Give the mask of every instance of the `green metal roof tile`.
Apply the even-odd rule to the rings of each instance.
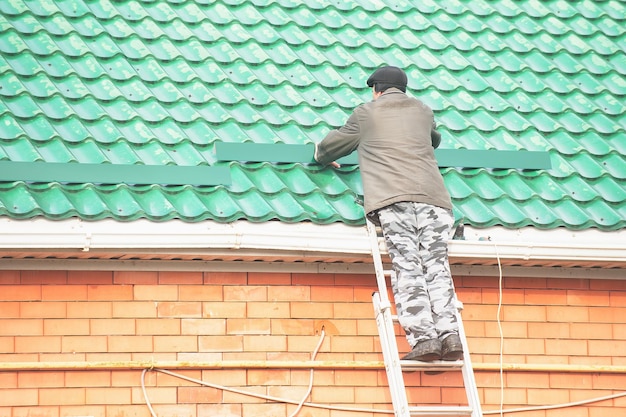
[[[442,146],[507,150],[531,149],[549,151],[553,167],[548,171],[442,169],[453,195],[456,215],[477,226],[491,225],[614,229],[624,226],[624,173],[624,144],[615,138],[624,136],[625,55],[624,6],[618,2],[509,1],[401,2],[359,2],[329,5],[281,0],[263,4],[246,0],[186,2],[138,2],[121,0],[113,4],[77,0],[72,2],[0,4],[0,67],[4,87],[0,91],[0,159],[15,161],[58,161],[162,165],[218,165],[214,142],[283,143],[298,144],[316,142],[331,128],[343,124],[351,109],[370,98],[363,81],[377,67],[387,62],[407,69],[410,91],[432,106],[444,137]],[[132,219],[136,218],[232,221],[237,219],[361,223],[363,211],[354,199],[363,193],[356,164],[336,170],[300,163],[264,164],[261,169],[240,171],[242,164],[231,162],[232,186],[206,187],[55,185],[50,193],[26,183],[10,183],[12,188],[36,195],[34,204],[24,203],[15,210],[0,203],[0,214],[26,219],[33,216]],[[572,204],[580,206],[582,215],[561,216]],[[61,197],[55,206],[48,203],[56,195]],[[237,187],[248,177],[246,191]]]

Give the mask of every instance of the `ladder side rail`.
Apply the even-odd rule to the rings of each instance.
[[[463,346],[463,357],[462,376],[464,381],[465,389],[469,407],[472,409],[471,417],[483,417],[481,405],[475,378],[468,345],[465,331],[461,315],[462,304],[457,299],[457,304],[461,306],[461,307],[457,309],[457,321],[459,329],[459,333]]]
[[[377,282],[378,289],[383,306],[390,302],[387,290],[386,278],[382,261],[377,233],[375,225],[368,219],[366,219],[367,230],[370,239],[370,243]]]
[[[395,332],[390,310],[382,305],[380,294],[376,292],[373,295],[373,301],[376,314],[376,319],[385,366],[394,412],[396,417],[410,417],[410,412],[398,350],[397,342],[395,336]]]

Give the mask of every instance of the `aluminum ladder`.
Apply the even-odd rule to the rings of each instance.
[[[387,291],[386,278],[395,272],[388,270],[384,270],[379,243],[379,234],[375,225],[366,219],[367,230],[370,240],[377,281],[378,291],[372,295],[376,319],[382,350],[394,411],[396,417],[425,416],[459,416],[482,417],[482,412],[465,333],[462,322],[460,312],[456,312],[459,326],[459,335],[463,345],[464,355],[462,360],[456,361],[441,361],[427,362],[400,360],[395,334],[394,321],[398,319],[391,312],[391,305]],[[435,372],[461,370],[468,404],[467,406],[409,406],[403,375],[403,371],[428,371]],[[463,305],[457,300],[459,311]]]

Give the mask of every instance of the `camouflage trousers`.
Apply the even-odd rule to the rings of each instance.
[[[448,259],[448,251],[447,242],[450,237],[454,219],[451,211],[427,204],[411,202],[399,202],[378,210],[379,219],[395,273],[392,277],[392,287],[399,321],[406,334],[407,340],[412,347],[420,341],[437,338],[442,339],[452,333],[458,333],[456,299]]]

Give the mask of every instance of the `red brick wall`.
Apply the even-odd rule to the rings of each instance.
[[[308,361],[320,338],[319,331],[323,325],[326,335],[316,359],[327,361],[381,361],[370,299],[376,283],[372,276],[340,274],[142,272],[0,271],[0,365],[21,368],[33,362],[58,362],[195,361]],[[626,365],[626,281],[504,278],[501,316],[504,336],[503,363],[554,366],[550,371],[504,371],[504,407],[510,408],[571,402],[626,391],[626,373],[620,372]],[[45,417],[78,416],[109,417],[150,417],[141,388],[141,370],[115,369],[49,371],[12,369],[0,372],[0,417]],[[146,376],[147,392],[159,417],[240,416],[288,416],[296,407],[199,385],[150,370]],[[501,399],[499,371],[481,369],[482,364],[499,364],[500,340],[496,317],[499,297],[497,277],[455,277],[459,298],[465,303],[464,320],[484,411],[497,409]],[[390,400],[383,369],[317,369],[310,402],[364,408],[388,409]],[[309,369],[242,369],[183,370],[175,372],[216,384],[299,401],[309,383]],[[410,398],[430,404],[465,402],[460,373],[450,372],[430,377],[418,372],[405,375]],[[578,407],[516,414],[526,417],[596,417],[626,413],[626,397]],[[298,416],[342,417],[379,415],[305,407]],[[605,365],[606,371],[588,372],[558,369],[560,365]],[[398,339],[402,351],[408,349],[399,330]]]

